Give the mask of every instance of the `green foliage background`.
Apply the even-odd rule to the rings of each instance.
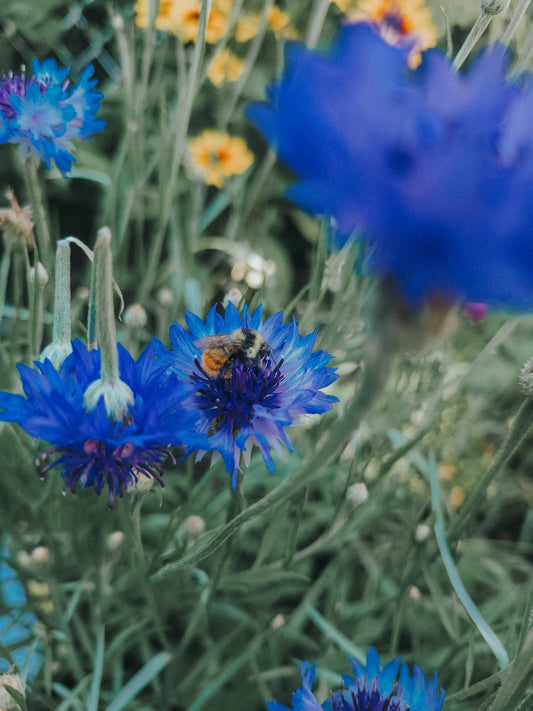
[[[259,456],[253,457],[241,492],[233,494],[221,463],[182,461],[165,469],[165,489],[127,495],[110,511],[91,489],[63,496],[57,475],[40,482],[33,461],[42,447],[14,426],[1,425],[0,528],[41,624],[46,661],[27,698],[29,709],[80,709],[197,711],[210,708],[258,711],[273,697],[286,704],[299,683],[299,661],[320,659],[317,697],[323,700],[349,669],[346,653],[362,659],[373,644],[385,660],[398,654],[430,673],[436,669],[446,694],[445,711],[533,709],[533,584],[533,488],[528,415],[515,419],[525,397],[518,384],[519,370],[533,352],[533,323],[529,315],[492,314],[476,325],[457,312],[438,338],[428,338],[421,318],[388,313],[379,327],[396,356],[380,351],[373,309],[376,285],[355,270],[356,248],[328,255],[321,226],[281,198],[290,176],[272,157],[240,111],[245,101],[259,98],[282,64],[282,41],[267,29],[240,52],[250,61],[246,82],[216,89],[204,79],[205,63],[215,50],[180,44],[174,37],[135,27],[133,3],[4,0],[0,9],[0,63],[7,71],[52,55],[75,74],[92,61],[105,98],[100,115],[107,120],[106,132],[77,147],[78,165],[67,180],[41,169],[54,239],[74,235],[92,247],[97,228],[109,224],[114,238],[115,275],[128,305],[137,302],[147,310],[147,326],[138,329],[119,324],[119,337],[135,355],[155,335],[167,342],[169,325],[188,309],[201,315],[237,287],[251,306],[263,301],[267,315],[281,309],[298,318],[302,334],[319,329],[317,345],[331,352],[342,377],[330,390],[341,399],[333,412],[292,431],[295,452],[284,457],[271,477]],[[254,168],[217,189],[192,180],[182,164],[186,138],[214,126],[245,137],[256,156]],[[15,258],[7,296],[12,309],[3,320],[0,377],[3,389],[17,389],[16,361],[29,361],[23,260]],[[474,604],[507,651],[511,664],[502,670],[449,578],[435,537],[436,499],[443,512],[449,547],[457,573]],[[447,25],[454,54],[478,15],[477,2],[432,3],[442,48],[447,49]],[[81,252],[73,257],[73,307],[75,335],[83,336],[90,267]],[[28,199],[16,150],[2,145],[0,188],[13,187],[22,204]],[[288,1],[284,6],[302,38],[316,26],[325,3]],[[342,16],[332,5],[324,16],[320,39],[328,40]],[[518,58],[531,28],[526,14],[512,43]],[[250,287],[244,279],[255,264],[265,280],[259,289]],[[489,32],[500,37],[512,10],[494,20]],[[40,563],[31,552],[44,545],[50,556]],[[432,462],[452,476],[434,481]],[[239,11],[262,8],[247,1]]]

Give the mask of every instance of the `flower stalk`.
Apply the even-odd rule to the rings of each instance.
[[[103,397],[109,418],[117,422],[124,419],[129,406],[133,404],[134,398],[131,388],[119,378],[118,358],[115,319],[113,303],[113,262],[111,246],[111,233],[108,227],[103,227],[98,232],[95,249],[94,264],[94,281],[96,312],[96,324],[97,336],[101,357],[101,377],[89,385],[84,395],[84,408],[90,412],[95,408],[99,399]]]
[[[50,359],[55,368],[59,369],[66,357],[72,352],[71,337],[70,302],[70,246],[68,238],[57,242],[56,257],[55,290],[54,309],[53,332],[52,342],[42,351],[40,358],[42,362],[46,358]]]

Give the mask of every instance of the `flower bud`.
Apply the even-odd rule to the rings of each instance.
[[[171,308],[174,304],[174,295],[171,289],[167,287],[163,287],[158,290],[157,295],[157,299],[160,305],[166,308]]]
[[[44,287],[48,283],[49,279],[48,273],[42,263],[38,261],[36,269],[31,267],[30,272],[30,280],[35,284],[35,275],[37,272],[37,283],[39,287]]]
[[[147,323],[147,315],[145,309],[140,304],[134,303],[126,308],[123,319],[126,327],[133,329],[141,329],[145,327]]]
[[[206,525],[205,520],[201,517],[197,515],[191,515],[183,522],[183,531],[190,536],[196,536],[202,534],[205,530]]]
[[[346,498],[349,503],[355,508],[364,503],[368,500],[369,495],[368,490],[364,482],[358,482],[348,487],[346,494]]]
[[[125,538],[125,534],[121,531],[117,530],[109,534],[106,541],[107,547],[111,552],[115,552],[123,545]]]

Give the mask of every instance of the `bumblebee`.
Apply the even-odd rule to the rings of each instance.
[[[253,366],[258,364],[264,357],[270,353],[270,347],[259,333],[253,329],[245,328],[239,328],[228,334],[217,334],[200,338],[194,341],[194,346],[203,351],[201,361],[201,368],[209,378],[215,378],[222,377],[230,379],[234,365],[238,362],[245,366]]]

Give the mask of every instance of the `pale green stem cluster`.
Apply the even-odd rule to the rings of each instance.
[[[134,401],[134,396],[130,387],[120,379],[118,364],[118,358],[115,319],[113,303],[113,262],[111,246],[111,231],[106,227],[99,229],[94,255],[93,281],[95,292],[96,330],[101,359],[101,377],[90,385],[85,392],[84,401],[85,410],[91,411],[95,408],[100,398],[103,396],[109,418],[116,421],[121,421]]]

